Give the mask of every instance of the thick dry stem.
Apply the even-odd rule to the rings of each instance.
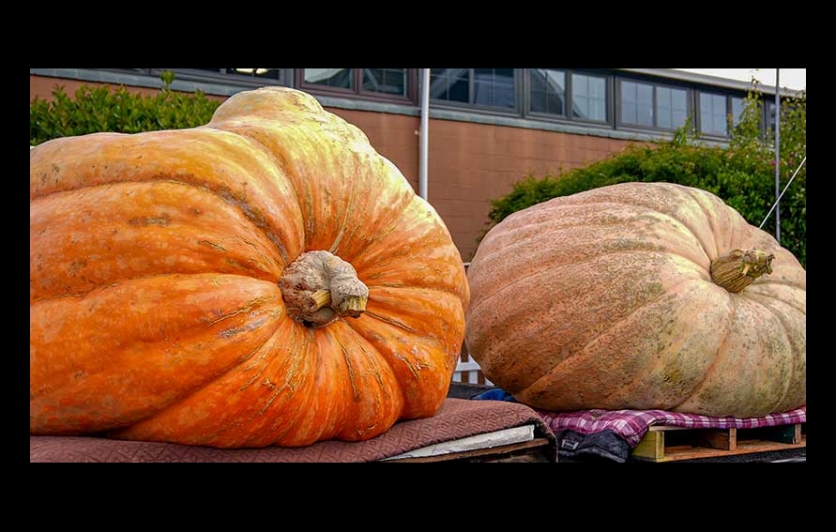
[[[365,310],[368,299],[368,287],[358,279],[356,271],[349,263],[326,251],[310,251],[302,254],[286,268],[279,282],[288,313],[296,321],[310,327],[322,327],[341,317],[359,317]]]
[[[720,256],[711,262],[710,271],[713,282],[732,293],[739,293],[761,275],[772,273],[771,263],[774,258],[774,254],[767,254],[758,250],[741,250],[737,249]]]

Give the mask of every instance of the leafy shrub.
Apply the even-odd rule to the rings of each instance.
[[[170,85],[174,78],[173,73],[167,72],[162,75],[163,86],[157,95],[143,95],[129,92],[123,85],[113,90],[109,85],[99,86],[81,85],[72,99],[66,92],[63,86],[57,86],[52,92],[52,101],[36,98],[30,102],[30,145],[34,146],[50,139],[99,132],[111,132],[132,133],[168,129],[181,129],[199,126],[208,123],[220,102],[208,98],[200,91],[193,93],[179,93],[171,90]]]
[[[512,213],[550,199],[621,182],[669,182],[704,189],[714,193],[739,212],[751,225],[760,226],[775,202],[774,132],[762,136],[760,119],[763,102],[756,88],[748,95],[739,125],[733,128],[728,147],[710,146],[700,142],[689,122],[674,134],[673,139],[646,144],[633,144],[622,152],[587,166],[556,176],[549,175],[539,178],[530,174],[516,183],[510,193],[491,202],[488,229]],[[781,181],[780,189],[783,190],[806,154],[806,90],[797,97],[783,100],[780,129]],[[806,162],[780,200],[781,244],[793,253],[806,268]],[[776,217],[773,212],[762,228],[774,236]]]

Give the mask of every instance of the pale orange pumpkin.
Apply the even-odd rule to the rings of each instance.
[[[739,213],[706,191],[667,183],[624,183],[549,200],[513,214],[492,228],[482,240],[467,272],[473,299],[467,313],[466,347],[490,380],[522,402],[545,410],[564,411],[587,409],[659,409],[708,415],[748,417],[789,410],[806,404],[806,269],[769,234],[747,223]]]
[[[362,441],[387,431],[397,420],[432,416],[445,400],[464,336],[464,312],[470,296],[461,257],[439,215],[414,190],[395,166],[376,152],[360,130],[327,111],[310,95],[283,87],[240,92],[224,102],[206,127],[132,134],[103,133],[52,140],[30,150],[30,434],[107,434],[111,437],[224,447],[300,446],[327,439]]]

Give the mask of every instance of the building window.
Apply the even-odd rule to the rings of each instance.
[[[333,88],[351,90],[353,89],[352,77],[352,69],[303,69],[303,82],[307,85],[316,85]]]
[[[735,96],[712,93],[701,92],[699,96],[699,131],[704,134],[718,136],[730,136],[730,127],[735,128],[740,125],[746,106],[746,98],[742,96]],[[769,112],[768,105],[765,112]]]
[[[405,97],[408,95],[407,88],[407,69],[363,69],[362,91],[367,92],[388,94]]]
[[[607,121],[606,104],[606,78],[604,77],[586,75],[584,74],[572,73],[571,79],[572,117],[585,120],[602,121]]]
[[[435,100],[454,103],[471,104],[488,107],[508,109],[516,108],[515,85],[515,69],[431,69],[430,76],[430,97]]]
[[[473,77],[474,81],[473,88],[474,103],[494,107],[501,107],[513,109],[515,105],[514,69],[473,69]]]
[[[624,125],[651,127],[669,130],[675,129],[684,125],[688,115],[688,90],[661,86],[648,83],[625,80],[620,82],[620,123]]]
[[[700,110],[700,131],[704,134],[722,136],[728,136],[728,121],[727,96],[702,92],[701,91],[699,100]]]
[[[207,81],[243,83],[248,85],[287,84],[286,69],[250,68],[193,68],[191,69],[164,69],[171,70],[175,73],[175,79],[181,79],[195,81]]]
[[[621,84],[621,122],[627,124],[642,125],[651,127],[654,125],[653,112],[653,85],[642,83],[623,81]]]
[[[532,112],[543,113],[561,116],[565,116],[566,82],[566,73],[562,71],[549,69],[532,69],[530,72],[530,109]]]
[[[528,69],[528,111],[571,120],[606,122],[608,117],[607,108],[607,76],[592,75],[559,69]]]
[[[298,81],[300,89],[337,95],[371,96],[375,99],[411,100],[414,81],[408,69],[300,69]]]
[[[657,127],[668,129],[675,129],[685,125],[688,116],[687,99],[687,91],[683,89],[678,89],[662,87],[656,87],[657,113]]]

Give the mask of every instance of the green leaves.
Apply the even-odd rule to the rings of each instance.
[[[170,90],[169,86],[175,77],[173,72],[164,72],[161,76],[163,87],[156,95],[144,95],[130,91],[123,86],[114,89],[109,86],[93,86],[83,85],[77,89],[73,97],[67,95],[63,86],[57,86],[52,92],[52,101],[37,98],[30,102],[30,145],[35,145],[54,138],[87,134],[103,131],[129,133],[167,129],[180,129],[200,126],[208,123],[220,102],[208,99],[205,94],[199,91],[192,93],[180,93]]]

